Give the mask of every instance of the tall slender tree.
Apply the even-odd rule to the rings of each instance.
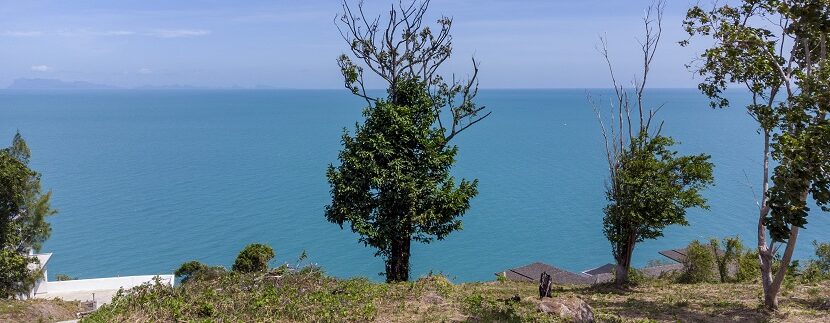
[[[654,129],[654,116],[659,109],[647,109],[644,101],[646,85],[650,70],[662,33],[662,20],[665,3],[660,2],[648,8],[644,21],[646,37],[641,43],[643,62],[642,76],[634,81],[633,93],[617,82],[606,44],[606,40],[601,38],[602,45],[599,49],[609,67],[616,97],[612,102],[610,118],[603,118],[598,104],[592,102],[604,137],[609,173],[609,182],[606,193],[609,204],[604,208],[603,230],[612,247],[612,253],[616,261],[615,282],[619,287],[628,283],[632,257],[637,243],[662,236],[664,228],[670,225],[688,225],[685,215],[688,208],[697,207],[707,208],[705,199],[700,195],[700,191],[713,182],[712,167],[708,155],[679,156],[671,147],[676,143],[672,138],[662,135],[663,122]]]
[[[30,151],[21,135],[17,132],[10,147],[0,150],[0,297],[11,297],[28,291],[41,273],[28,270],[27,265],[38,261],[33,257],[28,256],[29,250],[39,250],[45,240],[49,237],[51,230],[46,218],[57,213],[50,205],[51,192],[41,193],[40,175],[28,167],[30,156]]]
[[[346,88],[367,102],[362,125],[357,124],[353,136],[346,132],[343,136],[343,149],[339,154],[340,166],[330,165],[327,176],[331,185],[332,201],[326,209],[326,219],[341,226],[349,224],[352,230],[360,235],[361,242],[377,249],[377,254],[385,259],[387,282],[409,280],[411,241],[426,243],[443,239],[453,231],[461,229],[460,217],[468,210],[470,201],[477,193],[477,181],[462,180],[457,184],[449,172],[458,150],[450,140],[491,114],[482,106],[476,105],[478,64],[473,59],[473,74],[467,81],[457,81],[454,76],[448,83],[439,73],[439,68],[452,54],[451,18],[441,16],[434,31],[424,23],[430,0],[393,4],[387,16],[367,18],[362,0],[355,6],[344,0],[343,12],[336,21],[340,33],[349,46],[352,55],[343,54],[337,60],[344,78]],[[364,70],[369,70],[387,85],[386,97],[373,97],[365,89]]]
[[[690,36],[703,36],[715,42],[690,66],[705,79],[699,86],[700,90],[712,99],[711,108],[725,108],[731,104],[723,93],[730,85],[744,86],[752,94],[752,103],[746,107],[749,113],[757,122],[763,137],[763,164],[757,228],[757,242],[765,307],[769,310],[776,310],[778,306],[777,296],[791,261],[800,229],[806,225],[810,209],[807,202],[810,196],[825,211],[830,211],[830,121],[826,120],[830,109],[830,65],[827,48],[830,35],[830,0],[743,0],[736,4],[718,4],[706,9],[697,5],[688,10],[684,26]],[[781,245],[785,246],[779,265],[775,266],[774,257]],[[770,174],[771,162],[778,164]],[[689,45],[688,39],[680,45]]]

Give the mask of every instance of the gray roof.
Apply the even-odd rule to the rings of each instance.
[[[681,263],[685,260],[687,253],[687,248],[677,248],[679,249],[674,249],[659,251],[659,255],[660,254],[676,262]],[[717,250],[718,255],[721,256],[723,255],[723,251],[719,248]],[[710,248],[707,243],[706,248]]]
[[[586,285],[595,283],[595,279],[592,277],[567,271],[550,265],[539,262],[536,262],[531,264],[503,271],[495,274],[498,276],[502,275],[510,280],[529,282],[539,282],[542,272],[551,275],[551,280],[553,284],[564,285]]]
[[[661,275],[676,272],[683,271],[683,264],[668,264],[670,265],[655,266],[651,267],[647,267],[640,270],[644,276],[654,278],[659,278]]]
[[[594,276],[602,274],[611,274],[613,273],[616,266],[613,264],[609,263],[599,267],[587,270],[581,273],[593,276]]]

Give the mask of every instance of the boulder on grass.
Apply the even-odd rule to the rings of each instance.
[[[593,308],[584,301],[575,297],[558,297],[556,298],[545,298],[538,302],[537,309],[541,312],[558,316],[558,317],[576,322],[594,322]]]

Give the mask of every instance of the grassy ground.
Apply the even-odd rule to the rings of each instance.
[[[415,282],[395,284],[373,283],[363,278],[340,280],[328,277],[318,272],[306,270],[300,273],[279,275],[275,273],[239,275],[229,274],[216,279],[189,282],[179,287],[147,286],[135,289],[87,318],[82,322],[158,322],[191,321],[256,322],[271,321],[339,321],[418,322],[463,321],[556,321],[552,318],[536,311],[534,296],[538,288],[532,284],[509,282],[470,283],[455,285],[440,276],[422,278]],[[790,286],[782,293],[780,312],[770,316],[759,310],[761,292],[758,284],[707,284],[685,285],[656,280],[644,283],[625,291],[603,286],[589,288],[569,287],[556,288],[555,296],[578,296],[593,306],[597,320],[615,322],[692,321],[727,322],[749,321],[830,322],[830,312],[819,309],[821,303],[830,298],[830,281],[810,285]]]
[[[68,302],[57,300],[50,300],[35,299],[26,301],[12,300],[0,300],[0,322],[52,322],[75,319],[76,313],[81,310],[79,302]]]

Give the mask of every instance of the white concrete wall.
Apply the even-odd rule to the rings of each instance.
[[[175,279],[175,275],[145,275],[141,276],[115,277],[62,281],[46,282],[47,295],[51,294],[73,292],[96,291],[103,290],[116,290],[120,288],[128,289],[146,283],[153,283],[155,277],[159,277],[162,284],[168,285],[172,286]]]

